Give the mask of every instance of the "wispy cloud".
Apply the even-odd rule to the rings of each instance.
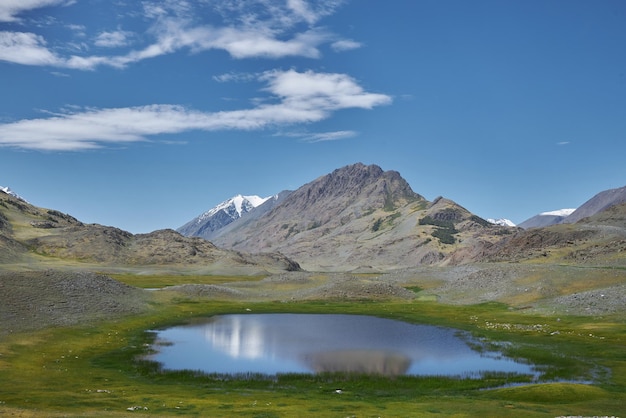
[[[41,36],[32,33],[0,31],[0,60],[26,65],[47,66],[52,66],[57,67],[62,66],[63,60],[46,48],[46,40]]]
[[[231,73],[226,73],[218,75],[212,76],[213,80],[221,83],[232,82],[247,82],[252,81],[257,79],[258,74],[249,73],[233,72],[229,72]]]
[[[289,71],[269,71],[259,75],[258,80],[266,84],[262,91],[269,93],[268,101],[251,108],[231,111],[205,112],[176,105],[161,104],[133,107],[103,109],[95,108],[80,109],[70,108],[46,118],[21,120],[12,123],[0,124],[0,145],[28,149],[70,151],[97,148],[110,144],[143,141],[154,135],[178,133],[194,130],[214,131],[219,130],[256,130],[294,124],[311,123],[327,118],[334,112],[342,109],[355,108],[369,109],[390,103],[391,99],[388,95],[366,92],[354,79],[344,74]],[[337,139],[350,135],[349,130],[342,133],[317,134],[317,141]]]
[[[562,146],[570,144],[570,142],[568,141],[560,141],[562,142],[557,142],[557,145]]]
[[[316,25],[319,20],[333,13],[342,2],[334,0],[307,3],[302,0],[285,0],[281,2],[266,0],[250,0],[228,1],[206,0],[200,3],[181,1],[164,0],[157,2],[145,0],[142,4],[143,17],[152,22],[142,38],[150,39],[145,46],[117,55],[64,55],[58,52],[63,49],[49,49],[43,36],[29,32],[4,32],[4,42],[0,42],[0,60],[26,65],[50,66],[81,70],[93,70],[101,66],[123,68],[134,63],[185,49],[195,53],[211,50],[224,50],[237,59],[260,57],[273,59],[294,56],[317,58],[321,56],[320,46],[329,43],[336,52],[359,47],[360,43],[350,40],[345,40],[323,28]],[[5,0],[10,3],[0,6],[0,15],[6,19],[14,19],[19,12],[37,7],[69,4],[66,0]],[[120,30],[102,31],[93,40],[96,47],[128,47],[130,33]],[[224,20],[220,26],[200,21],[198,8],[211,6],[211,10],[220,12]]]
[[[358,134],[354,131],[348,130],[338,131],[317,133],[305,134],[301,135],[301,139],[303,142],[316,143],[318,142],[335,141],[354,137]]]
[[[132,37],[132,32],[120,30],[115,31],[107,32],[107,31],[99,33],[96,37],[94,43],[97,46],[110,48],[126,46],[129,42],[130,35]]]
[[[32,10],[48,6],[67,5],[74,3],[74,0],[2,0],[0,3],[0,22],[13,22],[19,20],[18,15],[26,11]]]
[[[331,44],[331,47],[334,51],[339,52],[356,49],[360,48],[362,46],[361,43],[352,40],[346,39],[344,40],[339,40]]]

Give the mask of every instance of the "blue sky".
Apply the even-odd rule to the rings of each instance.
[[[67,212],[85,222],[115,226],[136,233],[177,227],[236,193],[268,196],[286,189],[294,189],[337,168],[360,161],[398,171],[416,192],[430,199],[446,196],[483,218],[505,217],[518,223],[540,212],[578,206],[600,191],[626,185],[626,3],[619,1],[535,0],[511,1],[397,0],[308,1],[302,0],[1,0],[0,5],[0,186],[8,186],[35,205]]]

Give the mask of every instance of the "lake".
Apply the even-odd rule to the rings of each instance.
[[[389,375],[423,375],[478,377],[485,372],[503,372],[537,375],[532,366],[504,357],[498,352],[474,351],[468,343],[477,344],[468,334],[454,329],[425,325],[417,325],[399,321],[363,315],[311,314],[237,314],[211,317],[202,322],[155,331],[156,338],[152,348],[156,351],[147,358],[159,362],[164,370],[195,370],[208,373],[227,374],[254,373],[273,375],[285,373],[351,372]]]

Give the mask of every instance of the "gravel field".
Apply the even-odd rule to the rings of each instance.
[[[146,291],[131,287],[103,275],[85,272],[34,271],[36,272],[0,272],[0,336],[14,332],[28,331],[53,326],[63,326],[87,323],[91,321],[115,318],[119,316],[141,312],[146,306],[148,299]]]

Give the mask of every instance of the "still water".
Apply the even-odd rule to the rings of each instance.
[[[488,371],[536,374],[530,365],[517,362],[493,352],[476,352],[468,344],[469,336],[453,329],[424,325],[416,325],[388,319],[357,315],[311,314],[242,314],[210,317],[204,322],[155,331],[157,335],[153,348],[157,352],[149,356],[151,360],[159,362],[164,370],[198,370],[203,372],[223,374],[258,373],[272,375],[283,373],[352,372],[391,375],[426,375],[479,377],[481,373]]]

